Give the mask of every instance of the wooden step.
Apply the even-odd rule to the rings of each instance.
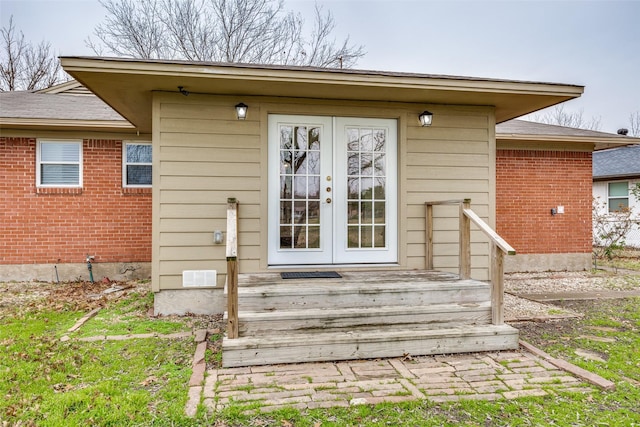
[[[265,334],[259,337],[243,337],[235,339],[223,338],[223,367],[232,367],[285,363],[292,363],[357,359],[428,355],[434,354],[505,350],[518,348],[518,330],[507,325],[465,325],[455,328],[435,329],[427,327],[418,329],[388,326],[383,329],[362,329],[354,328],[350,330],[322,332],[317,331],[306,334]]]
[[[239,316],[239,328],[241,336],[253,335],[257,336],[274,331],[285,331],[289,333],[320,331],[327,332],[334,329],[363,326],[407,325],[414,324],[441,328],[449,326],[464,324],[489,324],[491,317],[491,310],[490,301],[478,303],[456,304],[443,304],[423,306],[392,306],[348,308],[307,308],[300,310],[253,311],[242,311]]]
[[[490,287],[487,283],[471,280],[459,280],[432,282],[406,282],[399,279],[395,281],[338,282],[331,279],[321,282],[315,281],[304,283],[289,283],[267,284],[259,286],[240,287],[238,291],[239,311],[269,311],[287,309],[318,308],[338,308],[396,306],[423,306],[433,304],[445,304],[453,302],[464,304],[485,302],[490,300]]]

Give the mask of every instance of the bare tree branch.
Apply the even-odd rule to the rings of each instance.
[[[101,5],[105,8],[108,13],[105,23],[97,25],[94,33],[104,45],[108,51],[118,56],[134,57],[145,59],[157,59],[166,57],[165,32],[166,28],[162,23],[162,10],[156,0],[137,1],[133,0],[100,0]],[[98,50],[102,51],[102,47],[89,38],[84,42],[98,54]]]
[[[639,137],[640,137],[640,111],[636,111],[635,113],[631,113],[629,117],[630,127],[630,136]]]
[[[340,43],[330,39],[336,24],[330,12],[323,13],[322,9],[316,6],[314,27],[305,38],[304,21],[301,16],[285,10],[283,0],[100,0],[107,12],[106,21],[96,27],[94,34],[98,41],[87,39],[86,44],[98,54],[105,52],[119,56],[147,59],[183,59],[195,61],[203,61],[297,65],[306,65],[322,67],[353,66],[364,54],[363,47],[351,45],[348,37]]]
[[[533,120],[537,122],[568,127],[584,129],[598,131],[601,126],[601,117],[593,117],[589,120],[585,120],[583,117],[583,110],[581,110],[574,112],[565,111],[565,107],[563,104],[559,104],[545,114],[538,114],[533,116]]]
[[[52,86],[64,80],[63,73],[58,60],[51,50],[50,44],[43,41],[35,46],[25,41],[24,34],[16,31],[12,16],[9,21],[9,26],[0,30],[2,38],[0,49],[0,91],[29,90],[37,90]]]

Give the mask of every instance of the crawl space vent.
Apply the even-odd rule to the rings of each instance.
[[[183,271],[183,287],[215,287],[217,283],[217,270],[189,270],[187,271]]]

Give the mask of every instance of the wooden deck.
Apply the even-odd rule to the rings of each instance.
[[[518,331],[510,326],[491,324],[491,285],[470,279],[461,280],[458,275],[433,271],[349,271],[339,273],[344,277],[337,279],[281,279],[279,273],[247,274],[238,276],[238,339],[223,339],[223,367],[284,363],[358,359],[513,349],[518,348]]]

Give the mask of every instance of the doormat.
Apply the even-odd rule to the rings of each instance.
[[[317,271],[315,272],[284,272],[280,273],[283,280],[284,279],[301,279],[324,278],[341,278],[342,276],[338,273],[334,271]]]

